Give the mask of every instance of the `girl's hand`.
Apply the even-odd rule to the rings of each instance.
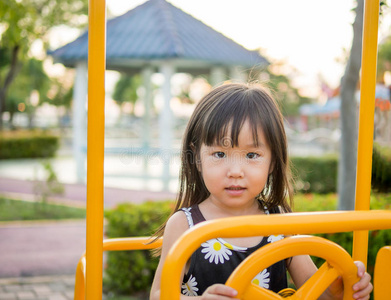
[[[225,300],[232,299],[237,295],[237,291],[234,289],[230,287],[223,284],[215,284],[207,288],[201,297],[201,299],[206,300]]]
[[[354,299],[361,300],[368,300],[373,289],[373,286],[370,281],[371,281],[371,276],[365,271],[365,267],[363,263],[360,261],[355,261],[355,263],[358,269],[358,276],[360,277],[360,281],[353,285],[353,289],[355,292],[353,296]]]

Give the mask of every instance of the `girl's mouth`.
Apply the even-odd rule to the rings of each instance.
[[[240,196],[245,190],[245,188],[240,186],[230,186],[225,189],[228,193],[229,195],[236,196]]]

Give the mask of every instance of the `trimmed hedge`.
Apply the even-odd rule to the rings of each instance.
[[[158,262],[157,259],[152,256],[150,251],[114,251],[108,253],[107,264],[105,268],[104,285],[104,291],[110,295],[133,295],[142,296],[148,299],[148,294]],[[164,221],[168,217],[173,206],[173,201],[169,202],[149,202],[139,205],[127,204],[123,204],[112,210],[105,213],[108,221],[106,229],[107,236],[111,238],[120,237],[147,236],[153,233]],[[295,198],[295,211],[320,211],[335,210],[337,205],[337,196],[334,194],[323,195],[313,194],[298,194]],[[391,230],[384,230],[380,231],[371,231],[369,238],[368,261],[368,270],[373,277],[373,271],[376,255],[379,249],[386,245],[391,245]],[[351,253],[352,243],[352,232],[347,233],[325,234],[319,235],[337,243]],[[390,209],[391,205],[391,194],[375,194],[371,196],[371,209]],[[320,266],[323,263],[321,259],[314,258],[316,264]]]
[[[158,262],[158,258],[152,256],[152,252],[148,250],[142,251],[114,251],[108,252],[107,259],[107,264],[105,268],[104,285],[104,290],[106,293],[120,295],[132,295],[139,294],[140,296],[147,297],[154,275]],[[163,222],[167,219],[173,208],[173,202],[147,202],[139,205],[129,204],[121,204],[116,208],[105,213],[106,218],[108,222],[106,228],[106,234],[108,238],[147,236],[151,236]]]
[[[318,193],[322,194],[331,193],[335,193],[337,189],[338,158],[335,156],[325,156],[323,157],[291,157],[292,172],[294,177],[296,191],[304,193]]]
[[[325,156],[323,157],[291,157],[291,162],[295,185],[295,190],[301,193],[318,193],[322,194],[329,193],[335,193],[337,190],[338,160],[338,156]],[[374,142],[372,161],[372,188],[378,192],[391,192],[391,147],[384,147]]]
[[[372,163],[373,164],[372,171],[372,188],[380,192],[391,192],[391,147],[383,147],[376,143],[375,142],[373,150]]]
[[[16,131],[14,132],[2,132],[0,135],[0,159],[34,158],[46,158],[54,156],[59,146],[59,139],[58,137],[44,131],[26,131],[20,132]]]

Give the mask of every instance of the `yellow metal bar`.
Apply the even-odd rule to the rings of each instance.
[[[85,284],[86,275],[85,277],[86,269],[86,263],[85,252],[80,259],[77,266],[75,280],[74,296],[74,300],[84,300],[85,298],[85,288],[86,282]]]
[[[282,234],[288,235],[297,234],[331,233],[360,230],[368,230],[387,229],[391,228],[391,211],[352,211],[346,212],[341,211],[337,212],[297,213],[279,215],[251,216],[228,218],[204,222],[190,229],[175,242],[168,254],[163,267],[161,279],[161,299],[168,300],[178,300],[180,295],[179,292],[181,270],[191,255],[201,244],[207,240],[219,237],[225,238],[234,237],[257,236],[262,236]]]
[[[89,0],[89,25],[88,32],[89,36],[88,45],[88,113],[87,136],[87,230],[86,253],[86,300],[97,300],[102,299],[102,284],[103,230],[104,185],[104,130],[105,70],[105,50],[106,28],[106,5],[105,0]]]
[[[245,297],[247,290],[254,288],[249,284],[252,280],[260,271],[281,260],[294,256],[307,254],[319,257],[324,259],[328,262],[322,267],[302,286],[297,290],[296,295],[298,299],[317,299],[338,276],[342,276],[345,287],[349,287],[359,280],[357,273],[357,268],[349,254],[340,246],[330,241],[323,238],[311,236],[294,236],[264,246],[253,253],[242,262],[234,271],[225,284],[235,289],[238,293],[237,297],[240,299],[268,299],[265,290],[258,290],[258,298]],[[344,299],[352,299],[353,289],[347,289],[344,294]],[[269,300],[274,300],[274,297]]]
[[[305,285],[300,288],[296,293],[297,299],[305,299],[302,295],[311,295],[313,299],[317,299],[330,285],[340,275],[336,268],[331,267],[329,263],[324,263],[314,275],[307,280]],[[350,255],[346,260],[342,261],[345,264],[347,260],[351,260]],[[316,255],[320,255],[317,253],[316,251]],[[305,254],[310,254],[309,252]]]
[[[163,239],[161,238],[151,243],[151,237],[138,237],[136,238],[125,238],[107,239],[103,241],[103,251],[110,251],[133,250],[140,250],[153,249],[162,246]],[[74,300],[84,300],[85,296],[86,264],[86,258],[84,253],[78,263],[76,271],[75,281],[74,296]]]
[[[391,256],[391,246],[387,246],[381,248],[377,255],[376,260],[374,274],[374,299],[379,300],[388,300],[390,297],[390,292],[389,288],[390,280]]]
[[[356,189],[356,197],[355,210],[369,210],[370,206],[371,176],[374,126],[375,95],[376,79],[377,57],[378,28],[380,0],[365,0],[364,14],[363,37],[362,62],[362,70],[360,94],[360,108],[359,123],[358,146]],[[368,231],[355,231],[353,239],[353,259],[362,261],[366,265],[367,261],[368,243]]]
[[[150,237],[136,237],[134,238],[122,238],[110,239],[104,240],[103,245],[103,251],[110,251],[133,250],[141,250],[154,249],[162,246],[162,243],[163,239],[161,238],[157,240],[152,243],[149,243],[152,241]]]

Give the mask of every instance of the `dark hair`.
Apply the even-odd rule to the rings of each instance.
[[[202,176],[197,167],[197,161],[199,161],[201,144],[209,145],[230,142],[232,147],[238,146],[238,136],[245,121],[249,120],[255,145],[258,145],[258,129],[262,128],[267,142],[270,148],[272,156],[272,171],[260,196],[269,210],[280,206],[284,212],[291,211],[289,204],[292,204],[293,195],[287,149],[287,143],[282,116],[275,101],[267,90],[259,85],[249,84],[230,83],[219,86],[206,95],[198,104],[189,121],[184,135],[181,156],[180,187],[175,208],[173,213],[182,208],[198,204],[205,200],[210,194],[203,181]],[[156,236],[162,236],[165,224],[156,232]]]

